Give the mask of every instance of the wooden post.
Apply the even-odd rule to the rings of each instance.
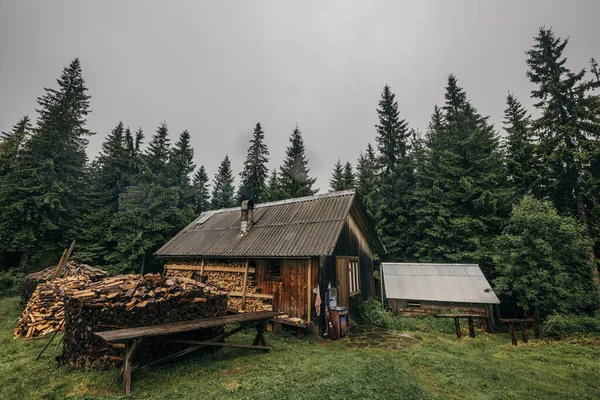
[[[204,259],[202,259],[201,264],[201,268],[200,273],[202,277],[204,274]]]
[[[469,336],[473,338],[475,337],[475,333],[474,326],[473,317],[468,317],[468,318]]]
[[[534,337],[537,339],[539,339],[539,328],[537,320],[534,319],[532,322],[533,327],[534,331]]]
[[[528,343],[527,330],[527,322],[523,321],[524,322],[521,322],[522,335],[523,341],[524,343]]]
[[[123,385],[123,390],[125,395],[129,395],[131,391],[131,361],[130,357],[132,345],[132,341],[128,340],[125,345],[125,356],[123,361],[124,365],[123,366],[123,377],[122,381]]]
[[[63,262],[66,256],[66,254],[68,250],[66,248],[63,252],[63,253],[56,268],[51,277],[51,280],[54,280],[57,276]]]
[[[242,298],[242,310],[245,310],[246,302],[247,284],[248,270],[249,264],[249,260],[247,259],[245,264],[244,279],[243,289]]]
[[[515,346],[517,346],[517,340],[514,326],[514,322],[509,322],[510,333],[511,335],[512,344]]]
[[[456,317],[454,318],[455,322],[456,335],[458,339],[460,339],[462,335],[461,334],[459,319],[460,318]]]
[[[307,286],[307,321],[311,323],[311,312],[312,292],[312,281],[311,277],[312,273],[312,260],[311,258],[308,262]]]

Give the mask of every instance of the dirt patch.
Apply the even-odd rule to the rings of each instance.
[[[342,339],[342,343],[348,347],[355,348],[378,348],[392,350],[396,350],[406,348],[418,343],[421,338],[416,336],[405,334],[398,332],[374,326],[366,325],[360,325],[352,328],[344,339]]]

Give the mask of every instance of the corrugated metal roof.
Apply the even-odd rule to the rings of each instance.
[[[354,190],[344,191],[255,205],[253,214],[254,226],[242,237],[240,227],[241,212],[239,207],[206,212],[201,215],[155,253],[158,256],[247,257],[301,257],[327,255],[332,253],[356,194]]]
[[[466,303],[499,304],[498,299],[480,268],[477,264],[435,264],[413,263],[382,263],[386,296],[391,299],[398,299]]]

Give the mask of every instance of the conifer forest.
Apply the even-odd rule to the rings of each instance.
[[[568,35],[543,26],[523,48],[522,72],[533,86],[530,109],[507,88],[502,126],[496,126],[480,113],[461,84],[461,77],[450,73],[444,87],[438,88],[445,98],[442,104],[432,104],[429,125],[420,127],[405,119],[396,99],[402,88],[389,87],[382,76],[380,101],[372,107],[378,121],[371,132],[365,132],[364,149],[356,160],[339,159],[333,150],[329,188],[317,188],[306,149],[319,144],[304,141],[302,121],[290,121],[287,149],[268,149],[266,138],[277,133],[263,128],[264,120],[247,127],[247,154],[241,171],[233,170],[230,157],[224,154],[215,176],[208,176],[206,165],[194,165],[193,131],[172,132],[167,121],[158,121],[154,132],[142,131],[125,115],[114,115],[114,128],[109,132],[91,132],[86,119],[93,110],[93,95],[86,85],[86,58],[69,60],[55,83],[40,91],[36,110],[23,110],[23,116],[10,127],[2,127],[0,146],[0,295],[14,294],[19,281],[26,274],[54,265],[65,248],[76,239],[76,260],[103,268],[112,274],[160,270],[152,254],[203,211],[237,207],[247,198],[259,203],[312,195],[324,190],[337,191],[355,189],[373,221],[387,251],[378,260],[408,262],[478,263],[495,290],[509,306],[541,318],[554,314],[592,315],[599,308],[598,279],[600,248],[600,67],[594,59],[573,69],[567,67]],[[91,134],[105,137],[99,153],[88,159],[87,146]],[[271,164],[271,155],[285,150],[284,160],[279,166]]]

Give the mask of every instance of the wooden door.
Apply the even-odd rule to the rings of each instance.
[[[308,260],[284,260],[282,269],[282,283],[279,295],[279,310],[284,312],[292,317],[306,318],[307,300],[307,272]]]
[[[337,256],[336,259],[337,285],[338,298],[337,303],[339,306],[348,307],[349,305],[349,261],[348,257],[341,257]]]

